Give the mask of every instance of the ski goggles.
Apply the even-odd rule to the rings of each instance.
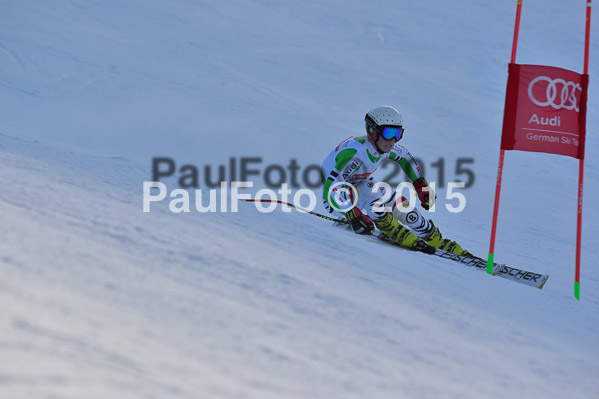
[[[398,141],[402,138],[404,131],[403,127],[392,126],[382,126],[378,128],[378,133],[386,140],[390,140],[394,138]]]

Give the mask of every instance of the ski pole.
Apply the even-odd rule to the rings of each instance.
[[[339,219],[308,210],[290,203],[278,200],[262,199],[244,199],[244,201],[249,202],[274,203],[283,204],[296,209],[301,212],[311,214],[322,218],[331,221],[336,222],[340,224],[349,224],[349,221],[343,219]],[[381,236],[381,232],[376,228],[372,235],[376,237]]]
[[[290,203],[279,200],[263,199],[244,199],[244,201],[249,202],[273,203],[283,204],[296,209],[301,212],[311,214],[327,220],[337,222],[341,224],[349,224],[349,221],[343,219],[339,219],[325,215],[312,211],[303,208]]]
[[[350,224],[349,221],[342,219],[338,219],[305,209],[290,203],[279,200],[263,199],[244,199],[244,201],[249,202],[274,203],[283,204],[296,209],[301,212],[311,214],[330,221],[336,222],[340,224]],[[405,248],[408,249],[413,250],[421,252],[428,254],[435,254],[435,249],[424,242],[425,241],[420,240],[421,245],[417,247],[411,248]],[[384,241],[388,241],[387,240],[380,230],[376,229],[373,233],[372,236],[376,237]]]

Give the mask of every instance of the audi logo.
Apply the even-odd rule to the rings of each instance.
[[[538,106],[543,107],[550,106],[556,109],[576,110],[578,113],[579,109],[577,105],[577,92],[582,90],[580,84],[571,81],[567,82],[562,78],[552,79],[546,76],[539,76],[532,80],[528,87],[528,94],[531,101]],[[548,83],[543,97],[539,99],[535,97],[533,91],[536,83],[544,81]],[[538,94],[543,92],[538,90],[535,92]],[[558,90],[561,90],[559,96],[558,95]]]

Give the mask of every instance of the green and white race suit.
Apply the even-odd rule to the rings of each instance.
[[[383,185],[376,187],[378,182],[371,176],[380,166],[385,158],[397,162],[412,182],[423,177],[417,162],[405,147],[396,143],[390,152],[380,154],[366,136],[349,138],[340,143],[326,158],[321,167],[323,186],[323,202],[326,209],[330,212],[337,212],[343,214],[354,206],[366,211],[374,219],[386,213],[380,207],[385,206],[391,209],[401,223],[410,227],[416,234],[427,229],[429,224],[428,219],[424,218],[416,208],[408,212],[400,212],[404,208],[409,208],[409,201],[404,197],[397,198],[394,188],[389,194]]]

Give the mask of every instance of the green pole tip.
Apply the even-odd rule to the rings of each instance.
[[[490,253],[489,252],[487,267],[487,272],[488,274],[492,274],[493,272],[494,258],[494,254]]]
[[[575,282],[575,284],[574,295],[577,300],[580,300],[580,282]]]

